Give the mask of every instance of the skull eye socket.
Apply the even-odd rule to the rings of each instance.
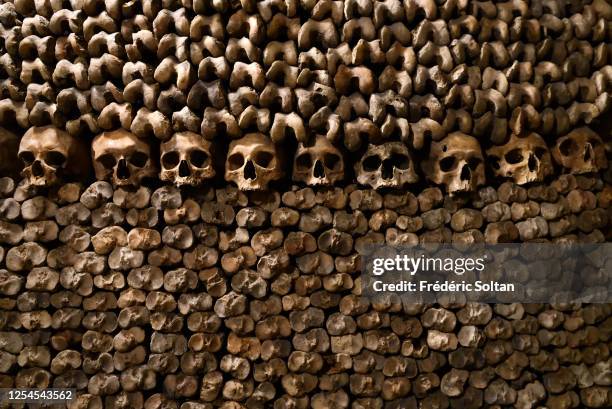
[[[134,166],[141,168],[145,166],[148,160],[148,156],[146,153],[137,151],[130,158],[130,163]]]
[[[595,138],[589,138],[588,143],[592,145],[593,147],[598,146],[601,142],[601,141]]]
[[[455,159],[453,156],[449,156],[444,158],[440,160],[439,164],[441,171],[446,172],[450,171],[455,168],[457,164]]]
[[[175,151],[171,151],[164,154],[161,159],[162,165],[164,168],[169,169],[176,167],[179,163],[179,156],[177,152]]]
[[[510,164],[515,164],[520,163],[523,159],[523,155],[520,149],[514,149],[504,154],[504,159]]]
[[[324,155],[323,160],[325,167],[326,167],[331,170],[339,170],[341,165],[341,160],[339,156],[331,153],[328,153]]]
[[[469,159],[468,158],[467,164],[469,168],[473,170],[477,168],[482,162],[483,161],[479,158],[474,157]]]
[[[33,153],[29,151],[24,151],[19,154],[19,157],[25,165],[30,165],[34,162],[35,158]]]
[[[263,151],[264,152],[257,152],[254,156],[254,162],[259,166],[264,168],[268,168],[273,159],[273,155],[272,153]]]
[[[576,143],[573,139],[568,138],[562,142],[559,146],[559,150],[563,156],[567,156],[571,155],[572,151],[577,151],[578,147]]]
[[[394,167],[401,170],[406,170],[409,168],[410,162],[409,158],[405,155],[404,155],[396,153],[392,154],[389,160]]]
[[[309,169],[312,165],[312,159],[310,154],[308,153],[303,153],[296,158],[295,163],[296,167],[301,170],[305,170]]]
[[[45,155],[44,159],[46,164],[53,167],[58,168],[62,166],[65,162],[66,161],[66,157],[61,153],[56,151],[50,151],[45,154]]]
[[[228,159],[228,165],[229,169],[233,171],[241,168],[244,164],[244,157],[243,155],[239,153],[235,153],[235,154],[230,155]]]
[[[534,151],[535,154],[538,159],[542,159],[543,158],[547,151],[546,149],[541,147],[536,147]]]
[[[369,171],[374,171],[378,169],[381,165],[381,161],[379,156],[375,155],[372,155],[365,158],[362,163],[364,170]]]
[[[488,156],[487,159],[489,166],[495,170],[499,170],[500,168],[500,162],[499,164],[500,159],[499,157],[493,156]]]
[[[103,167],[107,169],[111,169],[115,166],[116,162],[116,159],[110,154],[106,154],[101,156],[96,160],[101,163]]]
[[[201,168],[208,164],[209,160],[209,155],[205,152],[201,150],[197,149],[190,151],[189,159],[192,165],[196,167]]]

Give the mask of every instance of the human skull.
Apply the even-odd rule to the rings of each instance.
[[[153,177],[157,174],[156,167],[151,158],[151,150],[149,144],[135,135],[123,129],[105,132],[95,137],[92,143],[92,150],[95,174],[98,180],[111,180],[115,187],[123,186],[138,187],[144,178]]]
[[[280,179],[283,174],[280,161],[279,153],[276,146],[269,138],[262,134],[258,133],[250,133],[241,138],[230,143],[229,150],[225,166],[225,179],[236,183],[239,189],[248,191],[253,190],[265,190],[271,181]]]
[[[553,156],[556,162],[568,170],[573,174],[580,174],[593,172],[597,172],[608,167],[604,144],[599,135],[587,127],[582,127],[573,130],[566,135],[558,139],[553,151]]]
[[[0,128],[0,175],[5,176],[16,177],[20,172],[22,168],[20,161],[15,161],[15,159],[18,155],[20,141],[17,135],[3,128]]]
[[[303,182],[310,186],[321,185],[331,185],[338,181],[342,180],[344,176],[344,164],[342,155],[339,149],[334,146],[324,135],[317,135],[313,145],[299,143],[294,160],[293,175],[293,180]]]
[[[19,145],[18,156],[25,166],[21,173],[32,186],[46,187],[59,184],[65,178],[81,179],[87,177],[90,169],[90,157],[83,142],[67,133],[53,126],[46,126],[42,127],[32,127],[24,134]]]
[[[375,189],[386,187],[399,188],[408,183],[413,183],[418,181],[418,176],[415,170],[412,158],[406,145],[400,142],[387,142],[380,145],[370,144],[360,161],[355,164],[355,171],[357,175],[357,181],[361,184],[370,186]]]
[[[491,167],[495,175],[511,178],[516,184],[521,185],[532,182],[540,182],[553,173],[553,165],[551,155],[547,146],[543,138],[536,133],[531,133],[525,136],[519,136],[513,133],[510,139],[506,144],[499,146],[494,146],[487,150],[487,160]]]
[[[161,166],[160,179],[164,181],[172,182],[178,186],[188,185],[195,186],[200,185],[205,179],[209,179],[215,176],[211,150],[212,144],[201,136],[193,132],[180,132],[173,135],[171,139],[161,144],[160,150],[161,150],[160,162]]]
[[[480,145],[476,138],[459,132],[453,132],[441,140],[432,142],[428,160],[423,162],[422,168],[428,179],[437,184],[445,186],[447,192],[451,195],[458,193],[475,191],[477,187],[485,183],[485,173],[484,160]]]

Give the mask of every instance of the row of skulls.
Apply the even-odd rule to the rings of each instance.
[[[118,187],[138,187],[143,179],[156,177],[179,186],[198,186],[215,176],[215,147],[212,142],[193,132],[180,132],[161,144],[159,161],[161,168],[159,172],[150,143],[123,129],[101,133],[92,140],[91,157],[97,180],[108,180]],[[486,152],[487,162],[496,176],[513,179],[517,185],[542,181],[554,172],[553,159],[570,173],[577,174],[595,172],[607,168],[607,159],[602,139],[588,127],[581,127],[558,139],[551,153],[542,137],[534,133],[521,136],[513,135],[505,145],[491,147]],[[88,148],[84,142],[55,127],[31,127],[20,140],[17,155],[23,164],[22,176],[33,186],[48,186],[57,184],[64,178],[85,179],[90,169]],[[436,184],[444,186],[449,194],[473,191],[479,186],[485,184],[485,159],[479,141],[474,137],[456,131],[437,141],[432,141],[428,157],[420,164],[427,179]],[[251,133],[230,143],[225,163],[225,180],[236,184],[240,190],[265,190],[270,182],[281,179],[284,173],[283,152],[268,136],[260,133]],[[361,159],[354,164],[357,182],[375,188],[399,188],[419,180],[413,154],[403,142],[387,142],[379,145],[369,144]],[[345,166],[342,152],[324,136],[318,135],[310,143],[300,142],[294,155],[292,180],[310,185],[332,185],[344,180]],[[8,146],[10,132],[3,131],[4,146]]]

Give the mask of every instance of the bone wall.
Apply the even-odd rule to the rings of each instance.
[[[607,1],[346,0],[342,1],[114,0],[15,0],[0,3],[0,387],[75,387],[78,397],[68,409],[271,409],[599,408],[612,407],[612,313],[610,305],[478,304],[455,300],[440,304],[371,304],[360,297],[360,250],[368,243],[471,242],[603,242],[612,240],[612,146],[610,113],[612,8]]]
[[[610,340],[612,335],[611,305],[479,304],[456,301],[438,305],[371,304],[360,298],[358,250],[367,243],[394,243],[546,240],[602,242],[610,232],[612,188],[595,177],[560,176],[551,183],[524,188],[510,182],[480,189],[472,201],[444,196],[439,188],[427,188],[417,195],[407,192],[380,193],[353,185],[342,188],[293,188],[285,192],[245,193],[231,187],[186,192],[167,186],[154,190],[142,187],[133,193],[101,181],[89,185],[67,184],[46,196],[27,196],[8,178],[0,179],[1,204],[0,337],[1,387],[74,387],[80,396],[69,408],[327,408],[356,408],[605,407],[611,404]]]

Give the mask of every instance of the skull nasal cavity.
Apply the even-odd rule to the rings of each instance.
[[[590,160],[592,157],[593,152],[592,151],[592,147],[590,144],[586,144],[584,154],[584,160],[585,162]]]
[[[43,176],[44,175],[44,171],[40,161],[36,160],[33,164],[31,170],[32,168],[32,174],[37,177]]]
[[[535,171],[537,166],[537,161],[535,156],[532,152],[529,156],[528,163],[528,167],[530,171]]]
[[[244,178],[248,180],[254,180],[256,177],[256,171],[252,161],[248,160],[246,164],[244,170]]]
[[[471,170],[468,164],[465,164],[462,169],[461,171],[460,178],[461,180],[468,181],[471,179]]]
[[[184,177],[190,176],[190,170],[188,164],[185,160],[182,160],[179,165],[179,176]]]
[[[130,175],[130,173],[125,159],[121,159],[118,163],[117,172],[117,177],[120,179],[128,179]]]
[[[383,179],[392,179],[393,177],[394,165],[393,161],[389,160],[384,160],[382,164],[382,175]]]
[[[323,165],[321,162],[322,161],[317,160],[315,163],[314,170],[314,176],[318,178],[322,178],[325,177],[325,173]]]

